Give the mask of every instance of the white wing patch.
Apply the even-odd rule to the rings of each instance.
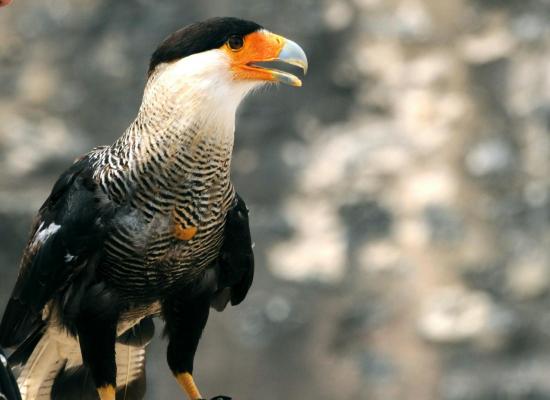
[[[67,253],[64,258],[65,262],[69,263],[70,262],[75,259],[75,256],[69,253]]]
[[[44,243],[50,236],[54,234],[60,229],[61,225],[58,225],[53,222],[47,227],[43,228],[44,223],[42,222],[39,227],[37,234],[36,234],[32,244],[34,246]]]

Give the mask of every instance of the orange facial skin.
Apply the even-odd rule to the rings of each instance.
[[[273,81],[277,81],[276,75],[268,69],[259,67],[255,67],[249,64],[256,62],[266,62],[276,60],[285,44],[286,40],[281,36],[265,31],[259,31],[248,34],[244,38],[244,44],[240,49],[236,50],[231,49],[227,43],[220,48],[226,52],[232,61],[231,66],[234,73],[235,79]]]

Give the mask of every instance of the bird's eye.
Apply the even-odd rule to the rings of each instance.
[[[244,43],[244,40],[242,36],[236,35],[232,35],[228,40],[227,42],[229,47],[233,50],[239,50],[243,47]]]

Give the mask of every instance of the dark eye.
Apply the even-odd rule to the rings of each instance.
[[[244,40],[242,36],[234,35],[230,37],[227,42],[229,46],[232,50],[238,50],[242,48],[244,44]]]

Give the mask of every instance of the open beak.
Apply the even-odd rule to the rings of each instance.
[[[231,53],[232,63],[235,79],[260,80],[265,81],[278,82],[297,87],[302,86],[302,81],[296,76],[288,72],[278,69],[269,67],[266,63],[275,62],[279,64],[286,63],[301,68],[304,74],[307,74],[308,64],[306,55],[302,48],[295,42],[267,31],[259,31],[247,35],[244,39],[244,46],[240,51]]]
[[[259,60],[264,63],[276,62],[289,64],[301,68],[304,74],[307,74],[308,64],[306,55],[302,48],[296,43],[288,39],[283,38],[284,44],[276,57],[265,60]],[[248,63],[248,66],[256,69],[263,70],[269,74],[269,80],[297,87],[302,86],[302,81],[296,76],[288,72],[273,68],[269,68],[265,66],[258,66],[255,62]]]

